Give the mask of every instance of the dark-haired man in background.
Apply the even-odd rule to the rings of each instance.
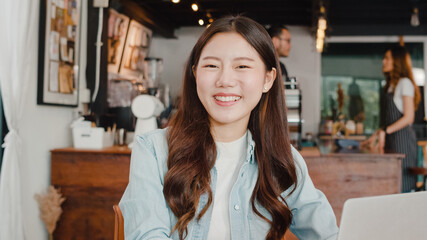
[[[272,39],[273,44],[279,57],[288,57],[291,47],[291,35],[288,29],[284,26],[280,25],[281,26],[272,26],[269,28],[267,30],[269,34]],[[281,62],[280,61],[280,65],[283,78],[283,81],[290,81],[285,65]]]

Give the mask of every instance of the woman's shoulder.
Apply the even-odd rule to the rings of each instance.
[[[399,81],[397,85],[406,84],[404,85],[408,84],[412,85],[412,81],[408,78],[406,77],[402,77],[404,78],[400,78]]]
[[[409,78],[405,77],[403,78],[401,78],[398,83],[396,87],[396,88],[399,87],[413,87],[413,83],[412,82]]]
[[[291,145],[291,151],[297,174],[298,178],[300,179],[305,177],[307,171],[307,167],[306,163],[304,159],[300,153],[295,147]]]
[[[401,78],[398,83],[396,87],[396,91],[397,91],[401,93],[401,95],[407,95],[411,96],[413,95],[414,87],[413,83],[410,79],[405,77],[406,78]]]
[[[301,162],[305,163],[305,162],[299,151],[292,145],[291,146],[291,151],[294,161],[295,162],[299,164]]]
[[[158,129],[144,133],[135,137],[135,141],[137,141],[139,145],[140,144],[144,145],[153,152],[155,152],[161,150],[165,151],[168,149],[167,146],[167,130],[166,128],[164,129]]]
[[[163,128],[165,129],[157,129],[141,134],[137,136],[137,138],[141,138],[147,140],[152,140],[166,138],[167,130],[167,128]]]
[[[158,129],[139,135],[135,137],[135,143],[132,149],[132,154],[133,162],[135,169],[139,169],[138,164],[142,164],[144,167],[141,168],[156,169],[162,178],[162,180],[167,171],[167,158],[168,154],[167,135],[167,129]]]

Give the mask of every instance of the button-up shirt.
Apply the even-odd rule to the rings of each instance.
[[[178,220],[169,207],[163,194],[164,177],[167,171],[168,146],[166,137],[167,129],[153,131],[137,137],[132,153],[130,171],[129,183],[119,205],[124,218],[125,239],[129,240],[156,239],[160,240],[167,239],[179,240],[178,232],[170,233]],[[292,187],[281,193],[293,214],[290,230],[301,240],[311,240],[336,239],[338,230],[334,213],[324,194],[315,188],[309,176],[305,162],[297,150],[292,147],[292,153],[297,170],[298,183],[294,192],[289,196]],[[230,194],[230,217],[231,239],[236,240],[260,240],[265,238],[270,229],[270,224],[261,218],[253,211],[250,199],[258,176],[258,168],[254,153],[255,144],[249,131],[248,138],[246,160],[240,169],[239,174]],[[212,211],[212,205],[199,221],[193,219],[188,225],[186,240],[206,240],[209,229]],[[196,216],[207,203],[208,197],[206,193],[200,197]],[[210,170],[211,178],[211,188],[214,194],[217,177],[215,167]],[[256,203],[257,210],[264,216],[271,220],[271,216],[266,209]]]

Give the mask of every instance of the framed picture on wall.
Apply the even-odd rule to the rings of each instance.
[[[81,0],[47,0],[45,1],[40,1],[40,13],[38,71],[37,104],[66,106],[73,107],[77,106],[78,102],[79,62]]]
[[[109,9],[108,30],[108,72],[117,73],[119,72],[120,64],[122,57],[124,47],[128,28],[129,24],[129,18],[125,15],[119,13],[113,9]]]
[[[134,20],[131,20],[129,28],[126,39],[123,56],[121,61],[119,73],[126,75],[137,76],[144,73],[144,60],[146,56],[148,56],[152,35],[152,31]]]

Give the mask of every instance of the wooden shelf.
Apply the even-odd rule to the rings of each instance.
[[[341,139],[347,139],[351,140],[362,141],[367,139],[366,135],[350,135],[346,137],[345,136],[337,137],[339,136],[325,135],[321,135],[320,134],[319,139],[324,140]]]

